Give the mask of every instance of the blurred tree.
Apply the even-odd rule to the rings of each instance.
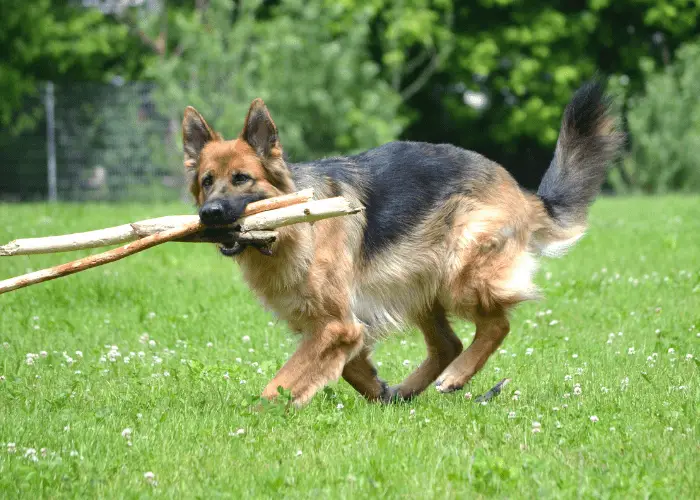
[[[336,33],[341,33],[351,29],[358,19],[358,14],[370,24],[371,29],[369,41],[373,56],[382,69],[382,77],[399,93],[405,102],[424,87],[438,70],[443,69],[454,47],[453,23],[454,19],[452,0],[324,0],[323,7],[331,10],[335,13],[333,28]]]
[[[562,111],[577,86],[598,71],[604,75],[611,75],[631,92],[639,92],[643,85],[644,68],[669,62],[678,44],[698,34],[698,18],[700,3],[683,0],[614,0],[525,2],[521,0],[477,0],[472,2],[455,2],[455,48],[446,66],[408,103],[420,116],[404,134],[409,138],[450,142],[479,151],[503,163],[527,186],[535,187],[549,161],[557,135]]]
[[[113,76],[129,77],[138,74],[142,64],[141,44],[131,36],[125,26],[99,10],[83,8],[77,3],[54,0],[33,0],[29,2],[0,1],[0,44],[3,48],[0,58],[0,125],[6,130],[16,133],[35,125],[37,119],[41,117],[41,107],[23,109],[24,97],[37,93],[40,83],[47,80],[62,81],[107,80]]]
[[[263,97],[280,129],[282,143],[293,161],[364,149],[397,138],[405,123],[399,113],[401,97],[380,75],[380,68],[372,60],[367,48],[369,32],[368,14],[360,10],[353,13],[352,21],[339,31],[338,26],[347,19],[339,9],[326,9],[323,0],[283,0],[273,6],[263,6],[261,1],[248,1],[237,4],[228,0],[210,0],[192,8],[173,9],[141,20],[138,26],[145,36],[160,41],[160,57],[152,61],[146,73],[157,82],[156,101],[159,112],[172,118],[174,135],[179,136],[179,122],[186,104],[195,106],[215,128],[228,137],[235,136],[242,129],[244,117],[252,98]]]
[[[695,42],[681,47],[677,52],[677,58],[672,64],[658,72],[647,75],[644,94],[629,98],[627,120],[631,138],[631,155],[623,161],[622,168],[613,173],[612,182],[618,192],[635,191],[650,193],[661,193],[671,191],[700,191],[700,166],[697,161],[700,156],[700,102],[698,98],[698,83],[700,79],[700,43]]]

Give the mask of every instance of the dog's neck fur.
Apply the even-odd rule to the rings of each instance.
[[[314,255],[314,241],[313,228],[308,224],[297,224],[278,229],[278,238],[272,248],[272,256],[263,255],[254,248],[248,248],[236,257],[244,278],[251,290],[258,296],[265,306],[271,309],[280,316],[287,318],[290,297],[301,298],[302,293]],[[293,292],[297,289],[298,293]]]

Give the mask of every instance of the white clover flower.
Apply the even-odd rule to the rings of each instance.
[[[516,413],[513,411],[512,411],[508,413],[508,419],[512,419],[516,418]]]
[[[694,354],[688,353],[685,355],[685,359],[688,361],[692,360],[694,356],[692,355]]]
[[[675,349],[673,348],[669,348],[668,350],[668,354],[675,354]]]
[[[132,429],[130,428],[126,428],[122,430],[121,435],[122,437],[126,439],[130,439],[132,435]]]
[[[242,337],[242,341],[245,342],[250,342],[250,336],[246,335]]]
[[[566,376],[565,374],[564,381],[570,381],[572,380],[572,376],[567,374]]]
[[[589,417],[591,422],[595,423],[599,421],[599,418],[597,416],[593,415]]]
[[[572,353],[572,358],[575,359],[576,359],[580,356],[578,354],[574,353],[573,355]]]
[[[7,452],[12,454],[16,453],[16,445],[14,442],[10,442],[8,443],[7,444]]]
[[[169,377],[170,376],[170,372],[166,370],[166,371],[163,372],[163,376],[165,377]]]
[[[230,378],[228,371],[227,373],[226,371],[223,375],[224,380],[228,381]]]
[[[473,396],[471,392],[466,392],[464,396],[467,400],[471,400]]]
[[[148,341],[148,345],[151,347],[155,347],[156,345],[156,341],[152,339]]]
[[[76,350],[75,353],[76,357],[81,358],[83,358],[83,352],[79,350]]]
[[[211,348],[213,347],[213,343],[211,342],[207,342],[206,345],[207,348]]]
[[[338,403],[336,407],[338,410],[342,410],[344,407],[344,405],[342,403]]]
[[[302,455],[302,451],[300,450],[299,449],[296,453],[297,458],[298,457]]]
[[[406,359],[401,363],[405,366],[406,366],[410,365],[410,361]]]
[[[534,348],[530,347],[529,346],[526,350],[525,355],[532,355],[534,351]]]
[[[46,358],[48,355],[47,351],[43,351],[42,349],[39,354],[41,358]]]
[[[155,475],[154,473],[149,471],[149,472],[144,473],[144,479],[150,484],[154,484],[155,482]]]
[[[635,348],[633,347],[629,347],[628,350],[628,355],[632,355],[635,354]]]

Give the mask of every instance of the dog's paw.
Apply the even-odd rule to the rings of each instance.
[[[448,369],[439,377],[435,384],[437,391],[443,393],[449,393],[457,391],[463,388],[467,381],[462,377],[457,374],[451,373]]]

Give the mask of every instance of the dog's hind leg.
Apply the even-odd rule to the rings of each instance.
[[[476,330],[475,337],[469,348],[453,361],[440,376],[436,384],[438,391],[443,392],[450,392],[461,389],[483,366],[491,355],[498,347],[509,332],[509,322],[504,312],[475,317]]]
[[[436,303],[430,310],[417,319],[417,324],[423,333],[427,348],[427,357],[420,366],[413,371],[404,381],[391,389],[393,396],[397,399],[409,399],[419,394],[434,381],[443,371],[462,352],[462,343],[452,329],[448,321],[444,308]]]
[[[347,363],[343,369],[342,376],[350,385],[367,399],[371,401],[388,401],[390,393],[388,385],[377,376],[377,371],[370,359],[370,351],[366,346],[358,355]]]

